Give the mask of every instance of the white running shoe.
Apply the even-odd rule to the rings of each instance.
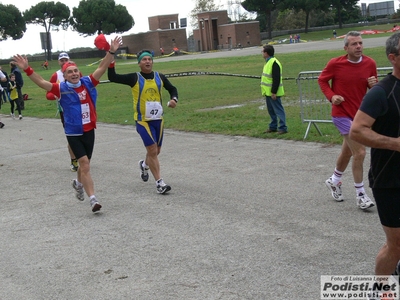
[[[325,183],[328,188],[331,192],[332,196],[335,200],[339,202],[343,201],[342,189],[341,188],[342,183],[340,181],[336,186],[333,182],[331,177],[325,181]]]
[[[364,210],[372,207],[375,205],[371,199],[364,193],[359,193],[359,194],[356,198],[357,205],[360,209]]]

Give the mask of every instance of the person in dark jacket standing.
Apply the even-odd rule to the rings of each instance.
[[[15,74],[16,89],[17,89],[18,96],[18,100],[21,110],[24,110],[24,102],[23,98],[22,89],[24,83],[22,75],[20,70],[14,62],[10,62],[11,72]]]

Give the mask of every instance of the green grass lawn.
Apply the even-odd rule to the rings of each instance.
[[[175,109],[165,108],[165,128],[185,131],[247,136],[259,138],[276,138],[292,140],[303,140],[308,123],[301,123],[299,104],[299,87],[295,80],[300,72],[322,70],[330,58],[344,54],[344,51],[328,51],[281,54],[276,55],[283,65],[284,86],[286,95],[283,99],[283,104],[290,104],[285,107],[289,133],[282,136],[266,135],[262,132],[268,127],[269,119],[264,100],[260,95],[260,79],[226,76],[211,76],[205,75],[170,78],[171,82],[179,89],[179,103]],[[154,59],[154,70],[167,74],[178,72],[193,71],[217,72],[235,74],[253,75],[260,76],[264,62],[261,54],[237,58],[200,59],[177,61],[164,61],[160,59]],[[127,86],[111,83],[103,83],[98,86],[98,122],[128,125],[134,125],[131,89]],[[29,94],[30,99],[25,104],[24,116],[43,118],[56,118],[56,106],[54,102],[45,99],[45,92],[36,86],[24,75],[25,83],[23,92]],[[320,136],[316,129],[312,127],[308,136],[307,141],[336,144],[341,142],[341,138],[336,129],[331,123],[318,125],[324,136]],[[382,47],[364,49],[364,53],[372,57],[376,60],[378,67],[389,67],[383,44]],[[135,60],[128,60],[118,59],[116,68],[117,72],[122,74],[139,71]],[[76,61],[81,71],[85,75],[89,74],[95,70],[98,64],[92,65],[95,60],[84,59]],[[49,79],[52,73],[58,69],[56,62],[52,62],[49,70],[40,69],[40,62],[33,62],[32,67],[45,78]],[[309,34],[309,38],[319,38],[325,35],[321,32]],[[8,114],[8,108],[5,104],[2,109],[3,114]],[[168,99],[170,95],[165,91],[163,98]],[[107,81],[107,73],[101,79]],[[303,34],[301,38],[307,39],[307,35]],[[338,30],[338,36],[342,33]]]
[[[394,23],[389,23],[387,24],[372,25],[366,24],[360,24],[361,26],[354,27],[352,28],[348,28],[336,29],[337,35],[339,37],[344,35],[351,30],[361,31],[366,30],[374,30],[387,31],[393,28]],[[317,41],[329,39],[333,38],[332,30],[323,30],[319,31],[306,33],[300,33],[301,40],[310,41]],[[287,39],[289,36],[279,36],[272,39],[277,40]],[[372,35],[365,35],[362,37],[367,39],[376,36]],[[393,33],[383,33],[379,36],[389,36]],[[268,41],[264,41],[264,43],[266,42]]]

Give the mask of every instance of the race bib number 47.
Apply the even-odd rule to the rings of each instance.
[[[153,120],[157,119],[161,119],[161,118],[163,114],[163,109],[160,102],[152,102],[148,101],[147,103],[146,101],[146,109],[145,118],[148,119],[153,119]]]

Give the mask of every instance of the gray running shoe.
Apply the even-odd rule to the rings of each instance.
[[[141,179],[145,182],[147,182],[149,178],[148,170],[149,170],[148,168],[144,168],[142,164],[143,164],[144,160],[140,160],[138,164],[139,164]]]
[[[374,205],[373,201],[364,193],[359,193],[359,194],[356,198],[356,202],[358,207],[363,210],[373,207]]]
[[[90,199],[90,204],[92,208],[92,212],[96,212],[100,210],[102,206],[100,204],[95,197]]]
[[[171,187],[169,185],[165,184],[163,180],[162,179],[157,182],[157,192],[161,194],[164,194],[171,190]]]
[[[75,195],[78,200],[83,201],[84,201],[84,192],[83,185],[79,186],[78,187],[77,182],[75,178],[72,182],[72,187],[73,187],[75,191]]]

